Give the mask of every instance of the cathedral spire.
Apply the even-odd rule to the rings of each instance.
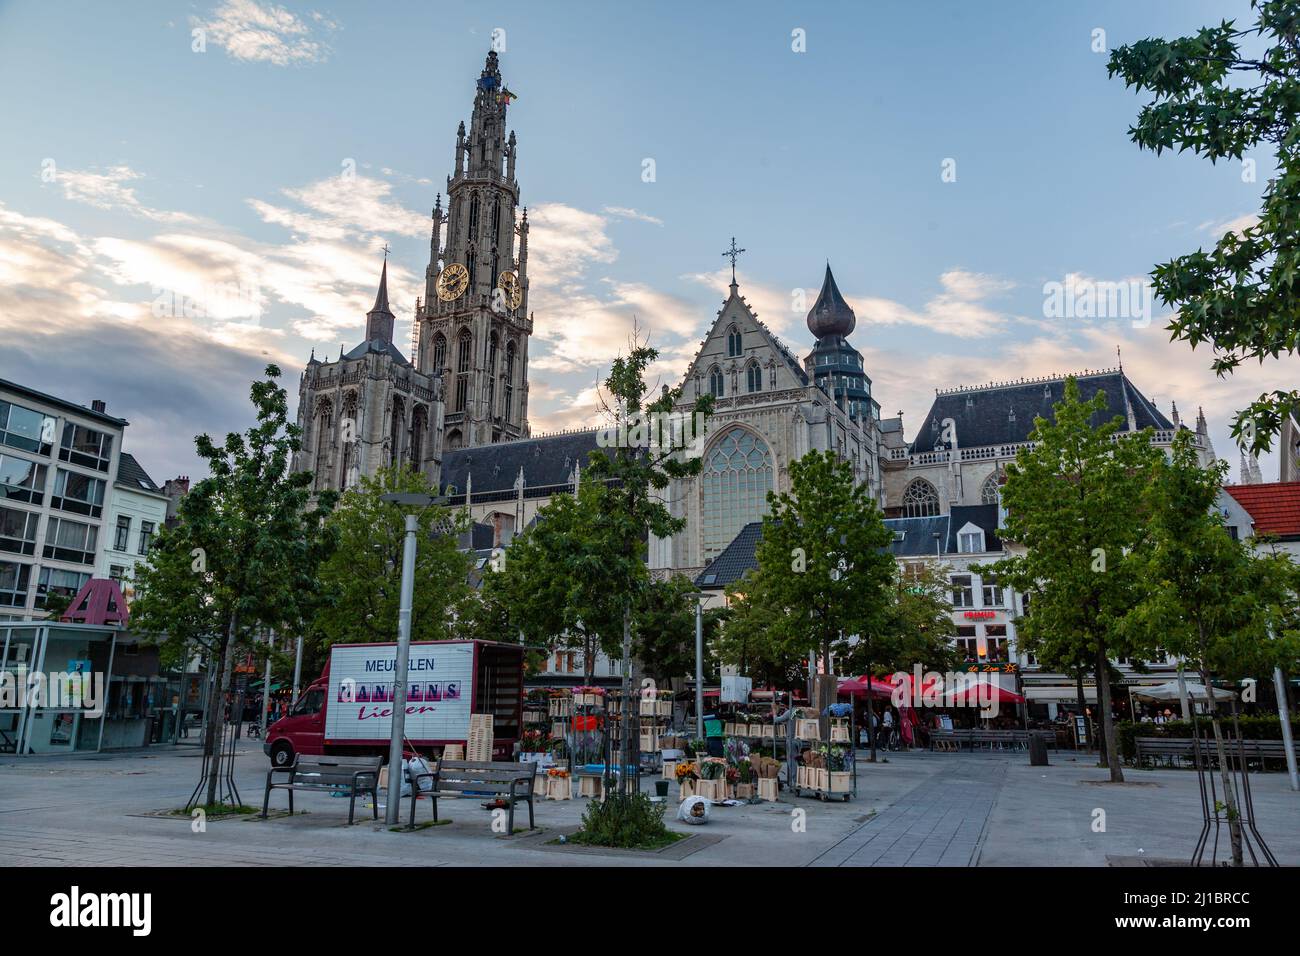
[[[392,338],[395,318],[389,306],[387,286],[387,266],[385,253],[385,258],[375,302],[373,307],[367,315],[366,337],[368,341],[380,341],[387,344],[392,342]]]

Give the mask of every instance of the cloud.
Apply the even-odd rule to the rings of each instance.
[[[970,339],[983,337],[1003,331],[1013,316],[986,305],[984,300],[1001,296],[1015,287],[1013,282],[999,277],[952,268],[938,278],[943,290],[929,300],[918,311],[894,300],[877,297],[848,297],[860,321],[882,326],[899,325],[916,325],[941,334]]]
[[[163,211],[145,206],[136,196],[134,188],[125,184],[144,177],[127,165],[118,165],[101,172],[86,170],[57,171],[53,181],[62,187],[66,199],[83,203],[102,210],[124,211],[134,216],[161,223],[198,223],[196,218],[183,212]]]
[[[292,374],[288,355],[224,340],[220,332],[171,315],[156,316],[149,298],[121,298],[103,286],[97,242],[51,220],[25,216],[0,205],[0,341],[0,376],[82,404],[105,398],[110,413],[127,418],[126,449],[137,455],[156,481],[181,473],[201,474],[192,438],[203,430],[222,437],[227,430],[244,427],[251,417],[247,386],[271,360]]]
[[[1246,213],[1230,219],[1220,222],[1209,221],[1203,222],[1197,227],[1198,231],[1207,232],[1217,240],[1229,232],[1240,234],[1246,229],[1258,224],[1260,220],[1257,214],[1251,213]]]
[[[660,226],[664,224],[662,219],[640,212],[634,208],[613,206],[604,206],[602,211],[616,218],[639,221]]]
[[[332,34],[339,26],[315,10],[308,14],[309,23],[283,8],[272,4],[261,5],[251,0],[225,0],[214,10],[210,19],[191,18],[191,25],[206,32],[206,39],[224,50],[231,58],[245,62],[267,62],[277,66],[299,65],[324,62],[332,51],[328,44],[318,36]]]

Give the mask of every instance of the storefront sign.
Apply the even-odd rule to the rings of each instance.
[[[1002,673],[1013,674],[1019,672],[1019,665],[1015,663],[972,663],[965,666],[966,673]]]
[[[981,620],[994,619],[996,612],[991,610],[969,610],[964,613],[964,618],[972,620]]]

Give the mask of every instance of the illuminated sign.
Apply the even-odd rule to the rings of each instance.
[[[969,610],[963,613],[966,619],[979,620],[991,619],[995,617],[996,612],[992,610]]]

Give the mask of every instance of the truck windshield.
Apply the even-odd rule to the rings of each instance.
[[[298,701],[293,710],[293,715],[305,715],[318,713],[321,709],[325,693],[319,689],[314,689],[306,692]]]

